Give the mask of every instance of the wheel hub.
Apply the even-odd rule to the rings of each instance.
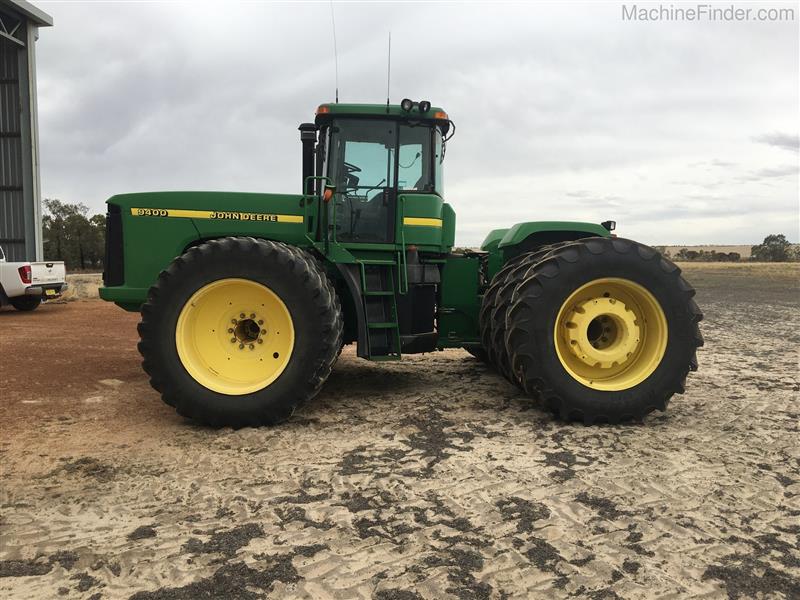
[[[233,344],[239,344],[239,349],[243,349],[248,346],[250,350],[255,350],[255,344],[263,344],[267,333],[266,329],[261,329],[264,324],[264,320],[258,317],[256,313],[250,313],[249,318],[243,318],[245,313],[240,313],[239,320],[235,318],[231,319],[232,327],[228,329],[228,333],[232,334],[230,341]]]
[[[632,356],[640,342],[640,330],[634,313],[621,301],[615,298],[602,296],[579,302],[568,312],[565,324],[565,332],[571,353],[579,360],[588,366],[606,369],[624,364]]]
[[[652,293],[637,282],[620,278],[597,278],[575,289],[563,302],[557,315],[553,333],[555,350],[561,364],[569,375],[587,387],[604,391],[620,391],[634,387],[654,372],[665,353],[668,337],[667,321],[664,311]]]
[[[231,395],[248,394],[264,388],[277,379],[289,363],[294,344],[294,328],[290,312],[284,303],[271,289],[254,281],[233,278],[214,281],[199,289],[182,308],[176,327],[176,345],[181,362],[192,377],[200,384],[214,391]]]

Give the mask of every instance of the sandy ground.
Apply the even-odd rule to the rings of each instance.
[[[558,423],[466,352],[447,351],[387,364],[370,364],[345,351],[321,395],[284,426],[270,429],[209,430],[182,419],[161,402],[142,374],[135,346],[137,316],[95,300],[46,305],[29,315],[3,309],[0,317],[0,597],[164,599],[294,597],[376,599],[554,597],[605,598],[800,597],[800,478],[798,357],[800,322],[800,266],[690,265],[685,268],[706,314],[700,371],[690,378],[687,393],[643,424],[591,427]]]

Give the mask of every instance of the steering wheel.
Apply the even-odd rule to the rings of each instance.
[[[352,164],[352,163],[345,162],[343,163],[349,175],[349,173],[355,173],[360,172],[363,170],[361,168],[357,166]]]

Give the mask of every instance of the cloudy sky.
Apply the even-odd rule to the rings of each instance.
[[[798,4],[767,3],[795,9],[795,19],[781,22],[623,22],[621,4],[421,3],[335,3],[341,101],[385,102],[387,35],[392,32],[392,99],[428,99],[446,109],[459,128],[446,153],[445,195],[458,214],[457,243],[477,245],[488,230],[528,219],[618,220],[620,234],[653,244],[753,243],[776,231],[798,241],[800,222],[798,171],[799,87]],[[101,213],[105,198],[120,192],[180,189],[298,192],[300,176],[299,122],[312,120],[315,107],[334,98],[334,71],[330,4],[319,3],[211,2],[50,2],[33,2],[54,17],[55,27],[41,30],[37,51],[43,196],[82,203]]]

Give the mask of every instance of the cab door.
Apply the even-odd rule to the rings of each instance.
[[[391,244],[395,242],[396,188],[396,166],[397,124],[390,121],[342,119],[333,123],[331,135],[331,177],[337,186],[334,199],[335,217],[335,240],[341,243],[368,243]]]

